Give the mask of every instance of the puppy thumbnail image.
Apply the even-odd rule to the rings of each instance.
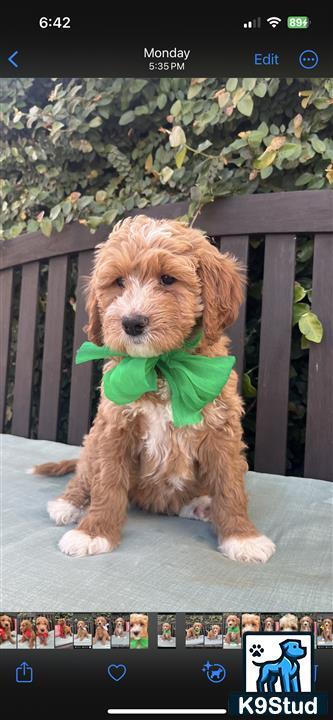
[[[260,615],[253,613],[242,613],[242,636],[246,632],[260,632]]]
[[[222,647],[223,635],[223,615],[206,615],[204,619],[204,626],[205,630],[204,639],[204,645],[207,646]]]
[[[226,649],[236,649],[241,648],[240,616],[234,613],[230,613],[224,616],[224,630],[223,647]]]
[[[186,633],[185,642],[186,647],[198,647],[204,645],[204,615],[193,615],[189,614],[185,616],[186,629]]]
[[[158,636],[158,647],[176,647],[176,614],[158,614],[157,618]]]
[[[11,614],[2,614],[0,617],[0,649],[16,649],[17,637],[17,620],[15,615]]]
[[[55,617],[55,648],[66,648],[71,649],[73,648],[74,632],[73,616],[65,613],[61,613]]]
[[[130,629],[130,617],[129,613],[120,613],[116,614],[112,614],[111,619],[111,647],[123,647],[128,648],[130,644],[129,627]]]
[[[279,619],[277,615],[269,614],[263,614],[265,615],[261,615],[261,627],[262,631],[267,632],[273,632],[277,631],[278,627],[278,621]]]
[[[130,613],[130,649],[144,649],[148,648],[148,615],[143,613]]]
[[[316,623],[313,615],[307,614],[305,614],[299,618],[299,631],[302,632],[310,632],[313,634],[315,634],[316,627]]]
[[[299,629],[299,620],[296,614],[288,612],[281,616],[280,617],[278,623],[280,631],[287,632],[297,632]]]
[[[93,645],[93,649],[110,649],[111,646],[109,629],[110,623],[107,613],[100,613],[93,617],[94,626]]]
[[[92,632],[93,624],[91,616],[79,615],[74,618],[74,648],[92,648]]]
[[[330,613],[325,615],[318,615],[316,619],[317,639],[317,647],[319,648],[328,647],[333,648],[333,617]]]
[[[27,649],[31,650],[36,648],[36,638],[35,615],[28,613],[19,613],[17,616],[17,626],[18,630],[17,639],[17,648],[20,649],[27,650]]]
[[[54,625],[54,619],[53,615],[49,614],[37,614],[35,618],[36,646],[37,649],[53,649],[54,647],[55,636]]]

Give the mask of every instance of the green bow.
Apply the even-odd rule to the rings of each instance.
[[[153,357],[134,357],[111,349],[106,346],[98,346],[90,342],[84,342],[77,352],[76,357],[76,364],[113,357],[122,357],[121,361],[113,368],[105,372],[103,380],[104,391],[107,398],[117,404],[122,405],[133,402],[148,392],[154,392],[158,391],[157,378],[157,369],[166,380],[170,388],[173,422],[176,427],[180,427],[199,423],[202,419],[201,410],[218,396],[228,379],[235,362],[235,356],[217,357],[210,357],[199,355],[193,355],[189,351],[199,343],[201,338],[201,334],[192,340],[186,343],[182,349],[172,351]]]

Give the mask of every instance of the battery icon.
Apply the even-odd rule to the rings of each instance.
[[[310,24],[310,20],[308,16],[288,16],[287,23],[288,30],[289,29],[308,29],[308,28]]]

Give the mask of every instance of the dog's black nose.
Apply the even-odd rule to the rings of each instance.
[[[142,334],[147,325],[148,325],[149,321],[148,317],[141,315],[135,315],[131,316],[127,316],[123,317],[122,321],[122,325],[126,333],[131,336],[138,336]]]

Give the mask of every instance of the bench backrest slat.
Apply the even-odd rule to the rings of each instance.
[[[73,444],[81,444],[83,435],[88,431],[90,419],[90,415],[92,371],[92,363],[80,365],[75,365],[75,355],[76,351],[87,337],[83,329],[87,322],[87,316],[85,308],[85,295],[84,291],[85,283],[85,278],[90,275],[92,268],[94,255],[93,251],[79,252],[78,269],[78,285],[76,295],[77,301],[73,345],[73,353],[68,430],[68,443]]]
[[[9,349],[11,325],[12,304],[13,282],[13,267],[2,272],[0,276],[0,365],[0,426],[3,426],[6,404],[7,373],[9,358]]]
[[[62,359],[66,293],[67,271],[68,260],[67,256],[51,257],[49,264],[47,297],[42,372],[41,390],[38,429],[38,439],[57,440],[57,430],[60,390]]]
[[[17,343],[13,407],[12,434],[29,438],[31,408],[34,360],[38,294],[39,278],[39,262],[31,262],[23,266],[22,275]]]
[[[286,463],[289,377],[294,279],[296,240],[294,235],[266,235],[262,303],[259,363],[255,455],[255,469],[259,471],[285,474]]]
[[[313,282],[312,295],[312,308],[322,321],[324,328],[324,335],[321,344],[310,343],[307,410],[305,465],[305,476],[332,480],[333,476],[333,233],[315,235],[314,246]]]

